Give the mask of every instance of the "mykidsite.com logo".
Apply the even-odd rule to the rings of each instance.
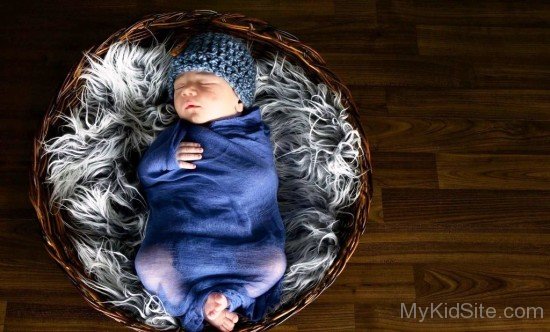
[[[427,306],[419,306],[415,303],[409,304],[401,303],[400,312],[401,319],[415,319],[421,322],[430,319],[509,319],[513,318],[518,319],[544,319],[544,309],[541,307],[507,307],[498,309],[491,306],[485,306],[481,303],[456,303],[452,304],[444,303],[431,303]]]

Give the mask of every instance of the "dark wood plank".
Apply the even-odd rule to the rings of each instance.
[[[420,304],[424,304],[444,302],[453,303],[459,302],[476,303],[482,303],[495,306],[545,306],[550,295],[550,270],[547,266],[531,267],[528,272],[518,270],[515,266],[507,265],[496,266],[492,265],[475,265],[470,264],[457,266],[449,265],[440,266],[436,265],[415,265],[416,302]]]
[[[298,327],[298,331],[356,331],[354,316],[355,310],[355,305],[351,303],[335,305],[314,302],[300,311],[302,317],[295,323]]]
[[[383,218],[384,220],[383,214],[382,193],[382,189],[378,183],[377,180],[373,180],[373,186],[374,188],[373,193],[373,197],[371,201],[367,223],[383,223]]]
[[[87,304],[77,306],[64,303],[57,303],[53,302],[41,305],[34,303],[31,304],[23,302],[8,301],[6,312],[5,327],[7,331],[87,331],[92,332],[99,331],[121,331],[128,330],[122,324],[110,319],[105,319],[104,315],[92,308]]]
[[[383,188],[384,221],[385,226],[408,227],[413,226],[410,230],[421,231],[446,230],[450,232],[506,232],[545,233],[550,236],[550,224],[548,223],[550,191],[523,190],[519,191],[510,190],[448,189],[444,190],[405,188]],[[472,181],[476,181],[476,177],[471,177]],[[414,209],[418,206],[422,206],[422,209]]]
[[[324,53],[337,52],[344,50],[349,53],[361,54],[365,53],[372,54],[418,54],[415,30],[413,29],[404,30],[395,28],[391,26],[379,26],[374,23],[364,19],[358,20],[352,18],[347,20],[336,17],[332,19],[320,19],[316,22],[306,21],[294,25],[293,30],[303,42],[317,50],[322,56]],[[363,35],[361,39],[355,38],[359,34]]]
[[[324,53],[323,57],[334,71],[339,75],[346,84],[372,86],[390,86],[424,88],[488,88],[509,89],[513,88],[526,89],[539,89],[550,84],[550,63],[542,60],[527,62],[519,58],[491,58],[487,57],[469,58],[420,55],[380,54]]]
[[[376,175],[376,180],[379,187],[387,188],[391,187],[422,188],[438,188],[438,176],[435,155],[430,153],[406,153],[376,151],[372,153],[373,163],[373,168]]]
[[[546,87],[550,84],[550,62],[545,58],[541,58],[534,61],[525,61],[524,59],[512,58],[482,58],[480,59],[464,59],[463,61],[470,63],[475,74],[474,83],[470,86],[478,88],[511,89],[540,89]]]
[[[362,114],[369,115],[384,115],[388,113],[387,104],[387,100],[386,89],[379,87],[368,87],[353,85],[348,85],[354,101],[358,109],[361,110]]]
[[[377,303],[393,301],[397,298],[408,301],[414,300],[416,297],[414,274],[413,266],[405,264],[394,264],[389,262],[377,264],[349,264],[331,287],[324,292],[316,301],[320,303],[335,304],[339,303],[343,304],[350,303]]]
[[[475,75],[473,66],[467,62],[452,58],[411,55],[394,53],[390,54],[355,54],[346,52],[328,53],[321,54],[330,67],[346,84],[355,85],[363,85],[368,87],[377,86],[427,87],[470,87],[475,81]]]
[[[5,325],[4,324],[5,320],[6,308],[7,304],[6,301],[1,301],[0,299],[0,332],[3,332],[4,330]]]
[[[547,58],[550,54],[550,28],[529,28],[507,27],[483,27],[449,26],[417,25],[416,30],[418,45],[418,54],[423,55],[456,56],[477,56],[530,58],[535,59],[539,57]]]
[[[291,316],[291,318],[284,322],[284,323],[273,328],[272,331],[277,332],[295,332],[299,331],[299,330],[297,325],[292,323],[293,318]]]
[[[550,156],[546,155],[486,154],[481,155],[473,154],[458,154],[436,153],[439,184],[440,189],[480,189],[533,190],[550,190]]]
[[[434,154],[424,153],[399,153],[372,151],[372,157],[373,161],[372,165],[374,177],[374,188],[373,197],[369,213],[369,222],[384,223],[384,212],[382,198],[382,189],[390,187],[425,188],[437,188],[438,186],[435,158]]]
[[[542,234],[511,232],[496,232],[492,233],[472,232],[466,232],[461,229],[456,230],[451,227],[442,228],[425,231],[425,226],[411,225],[407,227],[373,223],[367,223],[367,228],[356,251],[350,261],[354,263],[375,264],[387,263],[396,264],[470,264],[505,265],[513,265],[526,272],[533,266],[548,266],[550,253],[550,236],[547,232]]]
[[[502,120],[506,119],[527,120],[550,120],[550,90],[496,89],[430,89],[396,88],[391,87],[386,89],[387,101],[387,115],[393,116],[410,117],[457,118],[469,118],[473,116],[479,119],[487,119]],[[366,115],[371,108],[367,108]],[[379,108],[384,107],[380,104]]]
[[[362,122],[371,143],[375,151],[394,152],[434,153],[439,152],[474,153],[536,154],[546,155],[550,152],[550,121],[493,120],[450,118],[443,119],[435,117],[419,118],[399,117],[363,116]]]
[[[528,1],[512,2],[504,0],[489,0],[482,3],[471,1],[449,1],[427,0],[418,1],[396,0],[377,0],[378,22],[407,25],[429,24],[454,26],[459,25],[482,26],[508,26],[515,27],[530,26],[534,27],[543,26],[550,27],[550,4],[545,1]]]
[[[28,189],[26,186],[24,187],[19,184],[12,185],[3,185],[0,189],[0,220],[13,220],[13,219],[27,222],[36,220],[36,215],[29,198]]]

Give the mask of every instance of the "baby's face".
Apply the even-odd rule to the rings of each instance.
[[[192,123],[201,124],[223,117],[233,115],[243,111],[243,103],[238,103],[239,98],[226,80],[212,73],[191,71],[184,73],[177,78],[174,83],[174,106],[179,117]]]

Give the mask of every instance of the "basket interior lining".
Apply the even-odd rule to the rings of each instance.
[[[171,57],[166,44],[162,43],[147,47],[125,42],[112,44],[103,58],[96,58],[86,54],[89,64],[83,71],[81,77],[83,86],[80,105],[67,111],[61,119],[63,133],[44,142],[44,150],[49,156],[46,181],[52,188],[50,204],[63,207],[72,218],[64,223],[77,234],[71,240],[87,273],[82,281],[105,296],[109,303],[140,317],[142,321],[158,329],[168,328],[177,324],[176,320],[165,313],[158,297],[144,290],[135,273],[133,259],[143,237],[148,215],[146,202],[140,192],[135,167],[141,155],[160,131],[178,119],[172,104],[167,103],[166,75]],[[337,257],[341,241],[335,230],[339,225],[338,215],[356,201],[359,193],[359,157],[361,150],[360,135],[349,123],[338,92],[332,91],[324,84],[311,80],[300,66],[292,63],[281,53],[264,52],[262,57],[257,58],[258,78],[255,104],[261,107],[263,121],[270,127],[279,181],[278,202],[287,233],[286,249],[288,265],[283,284],[282,305],[296,300],[319,282]]]

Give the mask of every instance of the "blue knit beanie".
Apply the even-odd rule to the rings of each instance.
[[[172,59],[168,75],[169,91],[169,96],[172,101],[174,97],[174,82],[180,74],[191,71],[199,71],[210,72],[226,80],[233,89],[243,103],[244,107],[247,108],[251,106],[254,100],[256,85],[256,65],[254,59],[248,51],[245,44],[239,39],[230,35],[222,33],[207,32],[193,37],[188,42],[184,51]]]

